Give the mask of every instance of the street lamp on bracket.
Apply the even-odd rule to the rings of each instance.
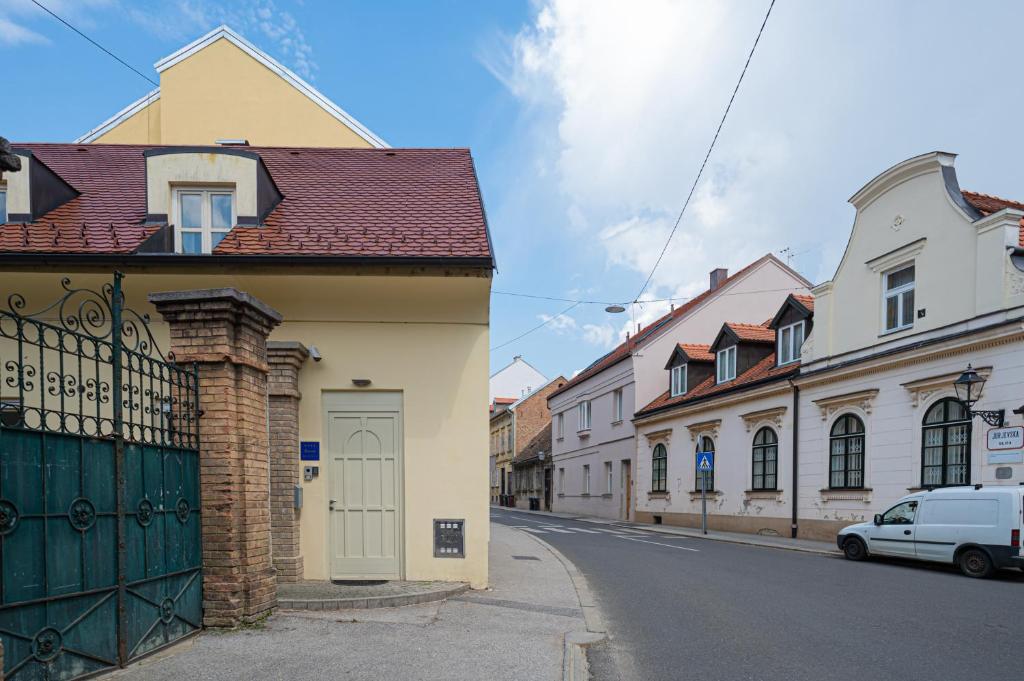
[[[1005,409],[995,410],[972,410],[973,405],[979,401],[986,379],[975,371],[969,363],[966,370],[954,382],[954,387],[958,399],[964,406],[970,418],[977,416],[993,427],[1002,427],[1005,422]]]

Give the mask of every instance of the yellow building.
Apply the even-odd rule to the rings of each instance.
[[[242,139],[259,146],[366,147],[384,148],[386,143],[333,102],[297,75],[228,27],[221,26],[156,63],[160,86],[123,109],[76,140],[81,143],[182,144],[214,144],[219,140]]]
[[[290,483],[274,492],[288,501],[274,510],[275,533],[280,522],[296,539],[273,540],[279,579],[392,579],[468,581],[474,588],[487,585],[488,508],[487,463],[480,456],[489,432],[480,406],[487,402],[489,307],[493,257],[472,157],[467,149],[391,149],[334,104],[229,29],[221,27],[158,63],[160,89],[84,136],[80,143],[15,146],[24,167],[0,180],[9,216],[0,216],[0,303],[15,291],[39,307],[59,297],[61,276],[70,276],[75,285],[99,288],[115,269],[124,272],[127,306],[152,314],[155,341],[168,348],[167,328],[146,298],[156,292],[233,287],[267,304],[284,318],[270,338],[298,364],[297,442],[280,452],[273,433],[271,457],[301,489],[301,510],[292,509]],[[436,521],[462,521],[464,551],[438,551]],[[368,429],[387,456],[351,450],[353,429]],[[304,453],[319,450],[319,459],[299,460],[299,440]],[[247,140],[251,146],[213,143],[224,138]]]

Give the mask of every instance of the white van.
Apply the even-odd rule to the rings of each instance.
[[[988,577],[996,568],[1009,567],[1024,568],[1024,556],[1021,552],[1021,531],[1024,524],[1024,487],[974,485],[940,488],[908,495],[882,514],[875,514],[873,522],[845,526],[837,535],[837,545],[849,560],[861,560],[873,555],[893,556],[956,564],[964,574],[971,577]]]

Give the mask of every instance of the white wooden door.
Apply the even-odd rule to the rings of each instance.
[[[327,450],[330,464],[329,477],[329,539],[330,573],[332,579],[400,579],[402,534],[401,425],[400,395],[396,393],[343,393],[325,396],[326,410]]]

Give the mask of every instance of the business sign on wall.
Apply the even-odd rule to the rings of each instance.
[[[988,430],[987,444],[987,448],[993,451],[1017,449],[1024,448],[1024,427],[1010,427],[1008,428],[996,428]]]

